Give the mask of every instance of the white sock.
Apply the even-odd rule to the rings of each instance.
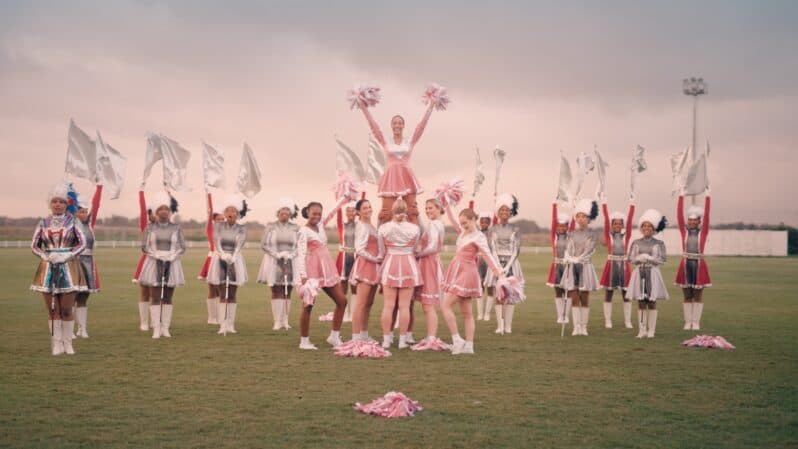
[[[337,338],[341,337],[340,336],[340,331],[331,330],[330,333],[330,337]]]
[[[310,342],[309,337],[301,337],[301,344],[310,344]]]

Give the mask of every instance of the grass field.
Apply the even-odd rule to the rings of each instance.
[[[528,301],[517,308],[513,334],[499,337],[493,333],[495,323],[478,323],[474,357],[393,350],[395,356],[382,360],[356,360],[334,357],[324,341],[330,325],[316,320],[319,314],[332,310],[332,302],[320,296],[311,326],[311,337],[320,351],[298,351],[297,307],[292,310],[291,331],[272,331],[265,286],[251,283],[241,290],[237,336],[221,337],[205,321],[205,284],[193,280],[176,294],[172,338],[155,341],[138,329],[137,288],[129,281],[137,256],[135,250],[98,250],[104,290],[89,302],[89,340],[75,340],[77,356],[51,357],[43,301],[28,289],[35,259],[25,250],[0,250],[2,336],[0,349],[0,447],[41,448],[115,447],[236,448],[265,447],[418,448],[526,448],[530,447],[629,448],[798,447],[798,351],[796,347],[798,311],[798,261],[794,258],[709,258],[715,287],[707,292],[702,332],[723,335],[739,348],[733,351],[687,349],[679,342],[696,334],[682,330],[680,293],[671,288],[672,299],[661,305],[656,339],[639,340],[621,325],[621,307],[615,303],[615,329],[604,329],[597,295],[591,305],[590,337],[560,337],[551,292],[543,283],[550,258],[543,256],[524,256]],[[391,390],[401,390],[426,407],[415,419],[385,420],[359,414],[351,409],[353,402],[367,402]],[[197,272],[205,252],[194,249],[183,258],[187,279]],[[372,315],[371,335],[380,335],[376,314],[382,305],[379,297]],[[259,253],[247,252],[251,279],[259,263]],[[666,279],[673,279],[674,259],[665,268]],[[448,340],[450,335],[441,322],[440,335]]]

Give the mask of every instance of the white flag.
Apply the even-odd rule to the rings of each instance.
[[[581,192],[584,180],[587,174],[594,170],[595,166],[595,162],[592,156],[585,152],[580,152],[577,157],[577,187],[575,193],[575,198],[578,197]]]
[[[145,158],[144,170],[140,189],[142,190],[151,173],[152,169],[156,162],[162,160],[161,141],[160,137],[155,134],[152,133],[148,134]]]
[[[373,136],[369,134],[368,153],[365,178],[366,182],[377,185],[385,170],[385,158],[382,149],[373,137]]]
[[[103,184],[111,199],[118,199],[124,184],[126,163],[126,158],[103,140],[98,130],[96,144],[96,165],[97,181]]]
[[[65,172],[76,177],[87,179],[95,183],[97,179],[96,166],[96,155],[95,142],[71,120],[68,133],[68,146],[65,165]]]
[[[203,141],[203,172],[204,182],[206,190],[212,187],[217,188],[224,188],[225,181],[224,162],[224,156],[222,152],[209,145]]]
[[[485,182],[486,178],[484,171],[484,165],[481,159],[479,148],[476,148],[476,164],[474,180],[474,186],[472,196],[474,198],[477,194],[481,185]]]
[[[698,195],[704,193],[709,186],[707,171],[706,155],[702,154],[689,168],[686,175],[684,188],[683,190],[685,195]]]
[[[187,167],[191,156],[189,151],[184,148],[177,142],[163,135],[160,135],[162,162],[163,160],[163,168],[164,184],[174,191],[189,191],[190,189],[187,184]]]
[[[559,181],[558,188],[557,198],[564,202],[571,202],[573,198],[571,192],[572,178],[572,174],[569,162],[561,153],[561,160]]]
[[[645,160],[645,148],[639,145],[637,145],[633,155],[633,158],[631,164],[631,195],[634,196],[637,175],[641,173],[647,169],[647,164]]]
[[[687,162],[690,154],[690,147],[681,152],[671,155],[671,164],[673,180],[672,185],[672,195],[676,196],[680,194],[685,184],[687,173],[689,166]]]
[[[352,149],[336,138],[337,149],[336,154],[336,169],[339,176],[343,174],[348,174],[357,182],[361,182],[366,178],[365,170],[360,160]]]
[[[244,144],[241,162],[237,179],[237,191],[250,199],[255,195],[261,191],[261,172],[252,150],[245,142]]]
[[[493,154],[495,162],[495,171],[494,194],[494,199],[498,194],[498,185],[500,177],[500,172],[504,162],[506,156],[506,152],[497,146],[495,147]]]
[[[608,165],[603,159],[600,154],[596,149],[595,151],[597,172],[599,180],[598,193],[597,197],[604,197],[606,190],[606,169]]]

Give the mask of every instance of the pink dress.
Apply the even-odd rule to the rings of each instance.
[[[296,268],[299,275],[296,280],[303,278],[314,279],[318,282],[320,287],[332,287],[339,283],[341,279],[334,262],[328,250],[326,233],[323,226],[319,226],[319,232],[313,230],[307,226],[302,226],[298,233]]]
[[[414,251],[420,232],[419,226],[406,221],[399,222],[390,221],[380,226],[378,232],[379,238],[383,241],[386,248],[386,255],[380,270],[380,282],[384,287],[401,288],[410,288],[422,285],[418,264],[415,257]]]
[[[422,193],[422,188],[409,165],[409,161],[416,144],[422,135],[431,114],[433,108],[428,108],[424,116],[417,126],[415,132],[410,140],[405,139],[399,144],[394,143],[392,135],[389,143],[384,137],[378,125],[367,108],[362,108],[375,139],[381,146],[386,157],[386,167],[378,185],[378,197],[394,197]]]
[[[440,256],[444,234],[444,225],[441,220],[437,219],[430,222],[426,231],[422,236],[421,241],[421,251],[417,254],[420,273],[423,285],[418,288],[416,298],[423,304],[435,304],[439,303],[443,293],[442,288],[442,284],[444,277]]]
[[[379,283],[379,266],[378,261],[384,256],[384,246],[382,241],[378,237],[377,229],[373,225],[358,221],[355,227],[355,250],[356,258],[349,278],[352,285],[356,285],[361,282],[371,285],[375,285]]]
[[[496,273],[501,270],[500,266],[494,255],[490,252],[486,236],[479,229],[467,234],[461,233],[457,240],[457,251],[446,272],[443,283],[444,292],[465,298],[474,298],[483,296],[477,264],[478,254],[486,261],[490,270]]]

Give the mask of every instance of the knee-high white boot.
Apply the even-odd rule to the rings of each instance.
[[[219,302],[217,310],[218,322],[220,327],[217,333],[220,334],[227,334],[227,319],[229,316],[229,309],[228,304]]]
[[[565,309],[565,302],[563,298],[555,297],[555,305],[557,314],[557,318],[556,323],[560,324],[564,322],[564,316],[563,316]]]
[[[49,323],[52,334],[51,339],[51,351],[54,356],[60,355],[64,353],[64,348],[62,340],[62,320],[50,320]]]
[[[569,323],[569,318],[572,314],[572,299],[566,296],[565,300],[565,304],[564,319],[564,323],[567,324]]]
[[[278,330],[282,328],[283,313],[284,301],[280,299],[273,299],[271,302],[272,313],[273,317],[273,326],[272,330]]]
[[[75,352],[72,343],[73,334],[75,325],[75,321],[73,320],[71,321],[62,321],[62,328],[61,326],[62,334],[62,341],[63,345],[64,353],[71,355],[75,354]]]
[[[603,309],[605,325],[605,328],[612,328],[612,302],[603,301]]]
[[[228,303],[228,317],[226,325],[227,327],[227,332],[235,334],[238,332],[235,328],[235,323],[237,307],[237,303]]]
[[[573,328],[571,336],[576,336],[581,335],[581,316],[580,307],[572,307],[571,312],[572,310],[572,326]]]
[[[485,305],[483,321],[490,321],[490,316],[491,310],[493,307],[495,303],[495,298],[492,296],[487,296]],[[497,314],[498,312],[498,307],[497,309]]]
[[[580,317],[581,335],[588,336],[587,328],[589,319],[589,307],[580,307]]]
[[[162,328],[161,323],[161,311],[162,305],[150,305],[150,322],[152,326],[153,330],[152,339],[159,339],[161,336],[161,332]]]
[[[627,301],[623,303],[624,323],[625,328],[629,329],[633,328],[631,320],[631,314],[632,306],[631,301]]]
[[[478,320],[484,320],[485,310],[485,298],[486,297],[482,296],[475,300],[477,312],[475,319]]]
[[[693,302],[694,307],[692,312],[692,323],[691,330],[700,330],[700,322],[704,306],[704,302]]]
[[[495,311],[497,326],[495,333],[500,334],[504,334],[504,327],[503,310],[503,306],[500,304],[496,304]]]
[[[683,305],[684,325],[683,329],[688,330],[692,329],[693,313],[693,302],[684,302]]]
[[[290,299],[286,299],[282,301],[284,302],[282,311],[283,311],[282,327],[287,330],[292,328],[289,324],[289,316],[291,303]]]
[[[87,307],[76,307],[75,312],[75,320],[77,321],[78,327],[77,336],[84,338],[89,338],[87,331]]]
[[[653,338],[655,335],[657,320],[658,311],[655,309],[648,309],[647,328],[647,338]]]
[[[512,332],[512,323],[515,305],[502,305],[502,313],[504,325],[504,333],[509,334]]]
[[[149,331],[149,303],[145,302],[139,302],[138,305],[139,309],[140,327],[140,331]]]
[[[161,335],[164,337],[171,337],[170,331],[170,327],[172,318],[173,306],[172,304],[166,304],[162,306]]]
[[[207,298],[207,311],[208,315],[207,324],[215,325],[218,324],[218,314],[217,316],[219,299],[217,296],[213,298]]]
[[[644,338],[647,334],[646,324],[647,318],[646,313],[647,309],[638,309],[638,323],[639,331],[636,338]]]

